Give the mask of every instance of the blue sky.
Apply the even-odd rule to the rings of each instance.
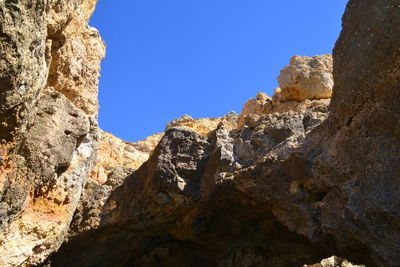
[[[271,95],[277,84],[277,77],[281,68],[288,64],[292,55],[313,55],[330,53],[341,30],[341,18],[347,1],[341,0],[189,0],[100,0],[89,24],[98,28],[107,45],[107,55],[102,64],[99,92],[100,109],[99,118],[100,127],[127,141],[136,141],[154,133],[163,131],[166,123],[185,114],[196,118],[221,116],[230,111],[240,112],[244,102],[260,91]]]

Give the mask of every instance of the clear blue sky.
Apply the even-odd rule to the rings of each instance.
[[[257,92],[263,91],[270,95],[277,86],[277,77],[281,68],[288,64],[290,57],[294,55],[313,55],[330,53],[341,30],[341,18],[347,1],[343,0],[184,0],[100,0],[90,23],[94,27],[98,28],[107,45],[107,55],[103,62],[100,83],[100,110],[99,119],[101,128],[127,141],[136,141],[154,133],[163,131],[166,123],[185,114],[196,118],[222,116],[231,110],[240,113],[243,103],[248,99],[254,97]]]

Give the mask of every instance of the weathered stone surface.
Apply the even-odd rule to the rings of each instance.
[[[245,123],[246,116],[251,116],[276,113],[283,113],[291,111],[298,113],[304,113],[317,110],[320,110],[327,115],[329,108],[330,98],[332,91],[333,84],[332,69],[332,59],[331,55],[323,55],[310,58],[306,57],[292,57],[291,64],[283,69],[278,79],[283,88],[276,88],[272,97],[268,97],[265,93],[258,93],[255,99],[248,100],[244,105],[241,113],[238,117],[237,124],[237,128],[241,129]],[[321,121],[327,117],[324,116],[318,119]]]
[[[89,182],[82,199],[82,208],[78,208],[71,230],[75,231],[70,240],[51,261],[54,266],[72,264],[70,254],[83,265],[125,264],[130,261],[140,265],[179,265],[200,262],[207,265],[235,266],[239,265],[248,266],[255,264],[270,266],[300,265],[308,261],[315,261],[324,256],[329,256],[326,252],[297,234],[291,233],[275,219],[270,206],[243,192],[255,184],[249,180],[236,182],[233,175],[248,167],[267,160],[284,159],[298,146],[305,133],[310,130],[305,125],[305,112],[296,113],[290,110],[289,112],[246,117],[246,123],[241,130],[235,130],[237,116],[220,119],[217,128],[213,130],[207,120],[196,120],[186,117],[170,124],[164,136],[151,155],[149,160],[130,176],[118,178],[116,182],[114,176],[101,186],[97,183]],[[197,252],[186,251],[184,255],[178,252],[188,246],[195,248]],[[110,251],[107,247],[108,242],[120,244]],[[128,247],[129,253],[122,257],[120,252]],[[160,240],[171,240],[175,240],[160,246]],[[218,230],[210,231],[210,226],[220,230],[226,227],[228,232]],[[248,223],[258,225],[252,230],[248,229]],[[262,244],[266,242],[276,244],[271,248]],[[236,234],[237,229],[243,229],[243,234]],[[124,236],[124,242],[120,243],[120,235]],[[229,246],[226,242],[227,238],[233,242]],[[256,242],[243,241],[255,238]],[[83,230],[85,235],[75,235]],[[317,125],[323,120],[314,122],[313,126]],[[290,242],[290,250],[284,243]],[[122,169],[118,175],[124,174]],[[328,109],[321,109],[326,113]]]
[[[97,81],[100,61],[104,54],[104,47],[96,31],[87,26],[89,15],[93,11],[96,1],[90,0],[70,1],[0,1],[0,136],[1,140],[0,183],[0,266],[26,266],[39,263],[46,259],[49,254],[60,246],[67,231],[96,155],[98,134],[97,119]],[[73,97],[62,88],[68,88],[70,83],[75,83],[74,88],[78,89]]]
[[[87,25],[88,20],[96,2],[92,0],[78,1],[75,0],[76,3],[64,1],[58,1],[55,7],[51,8],[48,16],[49,24],[49,36],[47,43],[51,52],[48,56],[50,63],[48,85],[65,95],[69,100],[86,113],[90,115],[97,115],[98,105],[97,94],[98,96],[98,80],[100,68],[99,62],[105,57],[105,46],[99,36],[97,30]],[[64,25],[59,22],[64,22],[66,20]],[[92,9],[87,9],[89,5]]]
[[[326,259],[312,266],[358,266],[340,258],[327,256],[336,255],[369,266],[399,266],[399,220],[400,120],[399,98],[400,28],[399,4],[397,0],[350,0],[343,21],[343,30],[334,50],[333,75],[335,84],[331,104],[329,98],[333,84],[330,56],[295,57],[279,78],[281,85],[271,99],[262,93],[245,104],[241,115],[230,114],[220,118],[196,119],[186,116],[168,123],[166,132],[135,143],[124,142],[108,133],[100,134],[97,125],[97,81],[100,61],[104,54],[104,46],[96,31],[86,26],[96,0],[73,0],[69,1],[1,1],[0,7],[0,266],[28,266],[45,262],[51,266],[299,266]]]
[[[280,88],[277,88],[272,98],[267,97],[263,98],[249,99],[244,105],[241,113],[238,117],[237,122],[237,129],[241,129],[245,123],[246,117],[249,116],[254,116],[256,117],[264,114],[283,113],[287,112],[292,111],[296,113],[307,113],[314,112],[315,114],[321,121],[325,119],[328,115],[330,99],[311,100],[305,99],[307,100],[301,102],[295,101],[289,101],[279,100],[277,96],[279,93]]]
[[[237,128],[240,129],[244,124],[244,120],[247,115],[252,114],[267,114],[271,113],[273,109],[272,101],[273,100],[264,93],[258,93],[255,99],[251,99],[247,101],[244,105],[242,109],[242,111],[238,118],[237,123]]]
[[[400,21],[398,1],[349,1],[343,21],[343,30],[334,50],[334,71],[335,85],[331,107],[331,115],[327,120],[323,132],[319,133],[323,152],[315,159],[314,176],[318,179],[323,180],[326,187],[333,188],[327,196],[328,204],[321,214],[323,220],[322,229],[345,244],[356,243],[368,250],[374,262],[381,266],[399,266],[400,260],[399,203],[399,169],[400,147],[399,142],[400,94],[399,87],[400,73],[399,69],[400,59],[398,48],[400,44],[400,30],[397,26]]]
[[[91,163],[94,159],[96,144],[93,134],[96,130],[90,127],[89,119],[82,111],[78,109],[62,95],[54,91],[50,92],[45,91],[39,102],[37,115],[34,123],[30,129],[21,148],[20,155],[24,155],[26,162],[26,175],[32,179],[28,181],[21,181],[22,177],[14,176],[17,180],[10,180],[4,189],[3,198],[8,199],[2,202],[3,209],[7,212],[2,214],[4,228],[0,235],[1,239],[0,258],[2,265],[11,266],[28,263],[38,263],[46,259],[49,253],[57,249],[62,242],[64,233],[68,227],[78,203]],[[26,192],[22,192],[17,195],[14,189],[21,186],[20,182],[26,182]],[[18,212],[17,218],[11,215]]]
[[[25,1],[18,2],[10,1],[1,1],[0,6],[0,90],[0,138],[10,140],[17,134],[17,128],[23,128],[32,121],[36,103],[38,99],[37,95],[45,86],[47,78],[45,55],[46,28],[44,23],[45,19],[45,1],[37,1],[34,5]]]
[[[294,58],[294,73],[306,73],[300,87],[303,91],[296,95],[283,85],[272,99],[261,97],[253,102],[256,107],[247,113],[238,129],[226,127],[223,122],[206,136],[183,128],[170,127],[148,161],[126,179],[112,193],[101,210],[101,219],[98,229],[76,237],[64,245],[51,261],[56,265],[68,265],[72,255],[85,265],[129,264],[150,265],[183,265],[195,262],[211,266],[298,266],[334,254],[347,257],[352,261],[365,263],[369,266],[397,266],[400,261],[398,257],[398,187],[396,178],[399,158],[397,122],[399,113],[398,106],[398,45],[400,33],[394,26],[400,18],[396,1],[349,1],[344,21],[344,29],[334,51],[335,64],[334,68],[335,88],[331,108],[326,107],[330,100],[314,100],[330,96],[331,83],[322,73],[329,69],[330,59],[318,59]],[[330,257],[316,266],[351,266],[349,262]],[[272,111],[265,111],[263,105],[272,105]],[[318,65],[315,73],[310,69],[314,63]],[[309,98],[307,102],[295,104],[293,100],[300,101]],[[314,88],[322,89],[321,94],[315,93]]]
[[[334,256],[331,257],[323,260],[319,263],[311,265],[305,265],[302,267],[366,267],[363,265],[355,265],[344,259]]]
[[[168,123],[166,126],[166,131],[174,127],[179,127],[189,129],[194,131],[202,135],[206,135],[217,128],[218,125],[223,121],[226,125],[232,129],[236,127],[237,114],[233,112],[229,112],[226,116],[222,117],[212,118],[205,118],[195,119],[189,116],[190,115],[185,115]]]
[[[120,139],[108,133],[103,132],[100,141],[99,149],[97,153],[97,158],[89,179],[84,190],[79,207],[77,209],[70,227],[70,235],[74,236],[80,233],[97,228],[100,224],[101,218],[101,210],[114,189],[122,184],[123,180],[131,173],[137,169],[148,160],[150,156],[164,134],[162,133],[150,136],[143,140],[134,143],[124,142]],[[233,129],[236,124],[237,115],[233,114],[228,114],[227,116],[219,118],[194,119],[187,115],[172,121],[167,125],[166,129],[176,128],[192,130],[202,135],[206,135],[216,129],[219,125],[223,124],[225,128]]]
[[[67,266],[77,261],[81,266],[114,264],[121,265],[130,263],[153,266],[180,266],[186,264],[205,264],[209,266],[237,266],[241,264],[245,266],[261,263],[267,266],[279,266],[300,265],[305,262],[314,261],[327,254],[317,245],[312,244],[303,237],[290,232],[275,219],[268,205],[248,196],[235,189],[234,182],[222,173],[232,173],[237,167],[230,164],[234,157],[228,157],[233,154],[233,146],[227,146],[227,141],[234,137],[225,136],[230,131],[224,131],[223,124],[212,135],[206,137],[188,129],[172,128],[167,131],[148,161],[132,174],[125,179],[120,187],[115,188],[101,210],[101,221],[97,230],[88,232],[84,235],[73,238],[50,260],[54,266]],[[113,245],[112,250],[108,246],[110,241]],[[286,244],[290,241],[290,249]]]
[[[136,143],[125,142],[109,133],[102,132],[96,162],[90,176],[91,179],[101,184],[105,183],[109,174],[117,167],[124,167],[132,169],[138,169],[143,163],[147,161],[150,155],[160,140],[163,134],[156,134]]]
[[[99,225],[101,220],[101,210],[115,188],[121,185],[124,179],[146,162],[163,135],[164,134],[156,134],[136,143],[124,142],[120,139],[106,132],[102,132],[96,161],[82,194],[80,202],[75,212],[74,217],[71,223],[69,231],[69,236],[74,236],[90,230],[96,229]]]
[[[290,65],[281,70],[278,80],[281,91],[279,96],[282,100],[287,101],[292,100],[299,101],[330,98],[334,84],[333,80],[332,71],[333,60],[331,54],[311,57],[299,56],[294,56],[290,61]]]

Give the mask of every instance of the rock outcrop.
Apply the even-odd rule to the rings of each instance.
[[[237,114],[233,112],[229,112],[226,116],[222,117],[212,118],[206,118],[194,119],[188,115],[185,115],[168,123],[165,130],[167,131],[174,127],[178,127],[187,129],[195,131],[201,135],[206,136],[217,128],[220,123],[224,123],[229,129],[233,129],[237,127],[236,126]]]
[[[250,99],[245,103],[237,122],[237,128],[240,129],[244,124],[244,117],[250,114],[271,114],[275,112],[282,113],[289,111],[300,112],[304,112],[317,106],[328,106],[330,101],[331,96],[334,83],[332,71],[333,60],[330,54],[320,56],[308,57],[293,56],[290,61],[290,65],[281,70],[278,80],[280,87],[275,89],[273,97],[269,97],[264,93],[258,93],[255,99]]]
[[[319,263],[311,265],[305,265],[302,267],[366,267],[363,265],[354,265],[346,260],[335,256],[333,256],[329,258],[323,260]]]
[[[276,95],[278,99],[285,101],[303,101],[307,99],[311,100],[316,99],[322,99],[331,98],[332,90],[334,84],[332,75],[333,61],[332,57],[329,53],[328,55],[315,56],[310,58],[308,57],[294,56],[290,61],[290,65],[281,70],[278,80],[281,89],[280,93]]]
[[[280,88],[276,88],[273,97],[269,97],[264,93],[258,93],[255,99],[251,99],[246,102],[243,107],[241,114],[238,116],[236,128],[241,129],[244,125],[246,116],[251,115],[258,115],[278,113],[284,113],[290,111],[304,113],[311,110],[317,110],[319,109],[322,113],[327,115],[328,113],[330,98],[326,99],[307,99],[304,101],[299,102],[297,101],[285,101],[280,98]]]
[[[43,262],[49,254],[59,248],[69,227],[91,168],[95,160],[99,134],[97,123],[97,90],[100,62],[104,55],[104,46],[97,31],[86,25],[97,1],[89,0],[59,1],[7,1],[0,1],[0,155],[0,266],[17,266],[37,264]]]
[[[69,231],[69,236],[75,236],[90,230],[96,229],[100,223],[100,210],[114,189],[122,184],[123,180],[131,173],[140,167],[143,163],[147,161],[153,150],[160,140],[163,134],[156,134],[149,137],[144,140],[135,143],[125,142],[109,133],[102,132],[97,153],[97,158],[90,174],[87,182],[82,193],[79,205],[76,209]]]
[[[333,75],[332,56],[294,57],[278,78],[280,85],[271,98],[262,93],[245,103],[241,115],[230,113],[220,118],[194,119],[186,115],[169,123],[164,132],[135,143],[125,142],[97,128],[97,83],[100,61],[104,55],[104,46],[96,30],[86,25],[96,3],[92,0],[54,1],[5,1],[0,3],[0,265],[5,266],[189,266],[356,266],[349,261],[369,266],[400,266],[399,198],[400,120],[400,53],[400,17],[398,0],[349,0],[343,20],[343,30],[333,52]]]

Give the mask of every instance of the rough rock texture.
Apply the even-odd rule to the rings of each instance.
[[[83,191],[79,205],[76,210],[70,226],[69,236],[73,236],[97,228],[100,222],[100,210],[114,189],[122,184],[123,180],[131,173],[137,169],[145,162],[146,162],[163,135],[164,134],[156,134],[149,137],[144,140],[135,143],[125,142],[109,133],[102,132],[96,161]]]
[[[272,103],[272,99],[269,97],[264,93],[261,92],[257,94],[255,99],[251,99],[247,101],[244,105],[242,109],[242,111],[238,118],[237,123],[237,128],[240,129],[244,124],[244,117],[250,114],[266,114],[271,113],[273,107]]]
[[[196,264],[210,266],[241,266],[250,266],[257,263],[276,266],[300,265],[305,262],[312,262],[328,254],[309,242],[305,238],[290,232],[275,219],[267,203],[263,204],[237,190],[226,174],[241,167],[233,164],[234,152],[226,140],[230,141],[230,133],[221,125],[214,135],[206,137],[193,131],[180,128],[173,128],[167,131],[148,161],[134,173],[126,178],[121,186],[116,188],[102,210],[100,228],[70,241],[52,260],[54,266],[67,266],[78,262],[82,265],[136,264],[140,266],[179,266]],[[80,252],[85,247],[85,253]]]
[[[296,96],[309,94],[311,105],[304,107],[304,103],[288,105],[300,108],[294,110],[283,106],[280,111],[265,111],[266,102],[289,103],[286,94],[295,95],[284,85],[271,100],[265,97],[258,97],[253,115],[250,107],[239,129],[231,129],[223,122],[206,136],[184,128],[170,126],[148,161],[130,175],[113,191],[101,210],[99,228],[69,240],[50,261],[56,266],[67,266],[77,260],[84,265],[180,266],[184,265],[217,266],[298,266],[334,254],[347,257],[354,262],[361,262],[371,266],[398,266],[399,262],[398,192],[397,176],[399,152],[398,145],[398,94],[399,72],[398,43],[400,39],[397,25],[400,19],[397,1],[353,1],[349,2],[343,21],[344,29],[334,51],[334,69],[335,89],[330,109],[325,101],[315,102],[315,98],[329,97],[331,83],[312,77],[328,67],[312,63],[314,59],[296,58],[292,65],[298,65],[304,77],[311,77],[311,89],[304,87],[308,80],[296,85],[306,89]],[[329,258],[320,264],[330,264]],[[322,90],[316,93],[311,90]]]
[[[328,256],[336,255],[367,266],[400,266],[399,164],[400,152],[400,69],[400,10],[398,0],[350,0],[343,19],[343,30],[333,52],[333,72],[334,86],[332,99],[319,99],[329,97],[332,87],[330,56],[297,57],[280,73],[280,87],[271,99],[263,93],[246,103],[240,116],[231,113],[221,118],[197,119],[185,116],[168,124],[165,132],[136,143],[128,143],[105,133],[101,134],[97,127],[97,83],[99,62],[104,52],[104,47],[95,30],[86,26],[96,1],[4,1],[0,2],[0,149],[0,266],[26,266],[38,264],[53,266],[297,266],[321,262],[310,266],[357,266],[341,258]]]
[[[279,98],[285,101],[293,100],[298,101],[303,101],[307,99],[313,100],[314,99],[321,99],[330,98],[334,84],[332,74],[332,68],[333,62],[331,54],[311,57],[299,56],[294,56],[290,61],[290,65],[281,70],[278,80],[281,90]]]
[[[331,257],[323,260],[319,263],[311,265],[305,265],[302,267],[366,267],[363,265],[355,265],[351,263],[344,259],[334,256]]]
[[[331,54],[316,56],[311,58],[296,56],[291,59],[290,65],[281,70],[278,80],[281,88],[276,88],[272,97],[268,97],[265,93],[259,92],[255,99],[248,100],[244,105],[242,111],[237,120],[237,128],[240,129],[244,124],[245,116],[255,114],[262,114],[283,113],[289,111],[299,112],[303,113],[314,107],[325,107],[324,113],[327,112],[326,108],[329,104],[333,86],[334,85],[332,71],[333,60]]]
[[[281,99],[279,101],[278,97],[280,94],[280,88],[277,88],[272,98],[268,97],[265,93],[258,93],[255,99],[251,99],[246,102],[243,107],[241,113],[238,117],[237,122],[237,129],[241,129],[244,125],[246,116],[250,115],[250,116],[267,114],[278,113],[282,113],[290,111],[304,113],[308,110],[313,110],[321,109],[321,113],[327,114],[329,107],[330,99],[311,100],[307,99],[304,101],[299,102],[297,101],[285,101]]]
[[[0,266],[18,266],[40,263],[53,251],[57,250],[62,243],[79,200],[90,169],[95,159],[98,135],[97,120],[97,83],[100,61],[104,55],[104,46],[96,30],[87,26],[88,19],[94,8],[96,1],[91,0],[59,1],[0,1],[0,155]]]
[[[124,179],[148,160],[153,151],[165,133],[155,134],[135,143],[125,142],[118,138],[108,133],[103,132],[101,138],[96,161],[82,195],[80,203],[75,213],[70,227],[69,236],[75,236],[82,233],[99,227],[101,219],[101,210],[115,188],[121,185]],[[233,129],[236,125],[237,116],[234,114],[228,114],[227,116],[219,118],[214,118],[194,119],[186,115],[167,124],[166,129],[175,127],[192,130],[202,135],[206,135],[210,132],[216,129],[221,122],[225,122],[229,129]]]
[[[399,2],[394,0],[386,1],[353,1],[349,1],[343,21],[343,30],[334,50],[334,73],[335,85],[331,107],[331,115],[313,143],[321,143],[314,150],[320,149],[321,153],[314,160],[313,177],[323,182],[318,186],[321,190],[329,192],[326,197],[330,201],[321,214],[323,231],[333,236],[342,244],[356,244],[368,252],[374,262],[381,266],[398,266],[400,262],[399,190],[400,150],[400,89],[400,55],[399,51],[400,41],[400,28],[396,26],[400,23]],[[309,151],[308,158],[315,152]]]
[[[122,167],[133,169],[139,168],[142,164],[148,160],[149,156],[160,140],[163,134],[162,133],[153,135],[141,141],[135,143],[125,142],[109,133],[102,132],[96,162],[90,175],[91,179],[101,184],[106,182],[108,176],[115,168]]]
[[[255,185],[251,177],[235,182],[235,176],[261,162],[276,162],[288,158],[293,150],[297,148],[307,133],[321,123],[328,115],[327,102],[318,102],[308,108],[303,104],[303,108],[268,114],[250,114],[244,118],[244,126],[237,130],[237,116],[233,114],[214,119],[195,119],[185,116],[168,124],[164,135],[147,162],[126,178],[127,169],[120,169],[109,174],[106,182],[101,185],[96,181],[89,182],[82,198],[82,205],[77,211],[71,227],[70,241],[48,262],[55,266],[67,266],[78,263],[82,266],[99,265],[103,266],[133,264],[140,266],[252,266],[300,266],[306,262],[314,262],[330,254],[319,244],[310,243],[306,238],[291,232],[276,220],[272,205],[245,192],[247,187]],[[102,159],[101,147],[98,160]]]
[[[220,123],[224,122],[226,126],[233,130],[236,126],[237,114],[233,112],[229,112],[226,116],[222,117],[212,118],[208,118],[194,119],[188,115],[185,115],[168,123],[166,126],[166,131],[174,127],[179,127],[192,130],[202,135],[208,135],[211,131],[215,130]]]

